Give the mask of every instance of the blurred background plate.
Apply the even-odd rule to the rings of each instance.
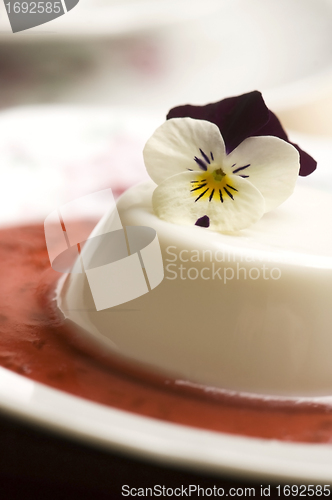
[[[52,21],[52,25],[49,24],[38,26],[25,32],[16,33],[14,37],[6,37],[6,40],[13,42],[26,42],[30,39],[25,35],[38,34],[44,36],[69,38],[86,36],[99,37],[103,36],[114,37],[121,36],[138,31],[154,28],[199,16],[203,13],[218,9],[221,0],[88,0],[80,0],[75,7],[75,11],[69,11],[63,16]],[[11,30],[3,3],[1,7],[0,28],[3,36],[10,34]]]
[[[268,103],[275,111],[288,109],[316,99],[332,92],[332,0],[197,0],[141,1],[81,0],[78,5],[67,14],[40,27],[14,34],[9,31],[9,23],[2,3],[0,47],[0,65],[1,83],[0,106],[57,102],[64,103],[118,105],[166,113],[172,106],[189,102],[202,104],[255,89],[263,91]]]
[[[0,223],[4,225],[22,222],[41,221],[58,206],[80,196],[111,187],[115,196],[132,185],[149,178],[144,167],[142,151],[146,141],[164,119],[163,115],[133,111],[127,108],[75,106],[30,106],[11,109],[0,113],[0,169],[2,181],[0,185]],[[332,154],[332,142],[327,139],[291,132],[289,136],[318,161],[318,168],[310,177],[298,179],[298,183],[308,185],[332,192],[332,170],[329,165]]]
[[[0,221],[2,225],[22,222],[41,221],[58,206],[80,196],[111,187],[115,196],[132,185],[149,178],[144,167],[142,151],[146,141],[157,127],[163,122],[164,116],[152,113],[134,112],[127,108],[75,106],[31,106],[11,109],[0,113],[0,160],[2,181],[0,185]],[[298,179],[298,183],[305,184],[332,192],[332,170],[329,165],[332,154],[332,142],[326,139],[292,132],[289,136],[318,161],[318,169],[310,177]]]
[[[61,106],[41,106],[17,108],[0,113],[0,154],[1,176],[3,180],[0,184],[0,223],[5,224],[42,220],[58,206],[77,197],[111,187],[116,196],[129,186],[147,178],[142,155],[142,151],[147,137],[152,133],[159,122],[146,115],[134,114],[128,110]]]

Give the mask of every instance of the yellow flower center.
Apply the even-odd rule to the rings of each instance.
[[[230,177],[221,170],[223,169],[219,168],[211,172],[199,173],[195,174],[195,180],[191,181],[191,191],[195,202],[200,201],[209,200],[209,202],[216,201],[223,203],[225,199],[229,199],[234,200],[234,196],[237,196],[238,191],[232,184]]]
[[[221,168],[218,169],[212,172],[212,174],[216,182],[220,182],[225,176],[225,175]]]

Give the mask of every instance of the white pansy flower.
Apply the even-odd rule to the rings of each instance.
[[[232,232],[245,228],[259,220],[265,212],[272,210],[285,201],[293,192],[300,168],[298,151],[290,144],[274,136],[249,137],[230,153],[226,154],[225,144],[218,127],[211,122],[189,118],[172,118],[161,125],[147,142],[143,151],[145,164],[149,175],[158,185],[154,191],[152,203],[154,211],[159,218],[173,223],[185,225],[206,225],[208,219],[210,229],[222,232]],[[199,224],[202,217],[205,223]]]

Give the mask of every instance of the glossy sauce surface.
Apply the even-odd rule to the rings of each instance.
[[[290,441],[325,443],[332,442],[332,409],[323,405],[258,400],[207,392],[180,387],[173,381],[151,374],[118,359],[105,358],[102,353],[89,353],[89,346],[83,344],[79,332],[57,314],[53,300],[55,285],[61,275],[51,269],[45,244],[43,225],[7,228],[0,231],[0,333],[0,365],[22,375],[60,390],[100,403],[141,415],[195,427],[241,435]]]

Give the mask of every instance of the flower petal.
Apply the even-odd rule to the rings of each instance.
[[[200,120],[196,120],[189,118],[177,118],[179,119],[168,120],[158,128],[147,142],[143,151],[144,160],[147,171],[152,180],[158,184],[169,177],[185,171],[205,171],[204,165],[209,166],[208,162],[213,160],[222,162],[225,156],[225,147],[223,139],[217,126],[209,122]]]
[[[169,222],[182,225],[194,225],[199,218],[205,216],[210,219],[210,229],[223,232],[230,232],[242,229],[258,221],[264,213],[265,209],[264,199],[260,192],[249,182],[236,175],[227,176],[227,187],[223,189],[221,197],[218,190],[207,192],[202,196],[206,188],[199,195],[190,191],[193,184],[200,175],[193,172],[184,172],[166,179],[154,190],[152,201],[154,212],[160,218]]]
[[[298,150],[300,157],[300,167],[299,176],[305,176],[309,175],[317,168],[317,163],[309,154],[304,151],[296,144],[289,141],[288,137],[276,115],[271,111],[269,111],[269,121],[253,135],[258,136],[274,136],[284,140],[288,142]]]
[[[167,119],[178,117],[188,117],[210,121],[218,126],[226,144],[226,149],[229,154],[232,151],[242,142],[248,137],[257,136],[273,136],[278,137],[292,144],[298,151],[300,155],[300,170],[299,175],[306,176],[310,174],[316,169],[317,163],[309,154],[305,152],[296,144],[290,142],[286,133],[276,115],[271,111],[267,107],[260,92],[254,91],[239,96],[228,98],[218,102],[201,106],[187,105],[175,107],[168,112]]]
[[[208,121],[216,124],[220,130],[225,142],[227,151],[230,152],[236,148],[242,141],[251,136],[256,135],[259,130],[266,125],[269,120],[269,111],[260,92],[254,91],[242,95],[224,99],[218,102],[200,106],[187,105],[175,107],[168,112],[167,119],[185,116]],[[275,135],[271,133],[268,135]]]
[[[317,161],[313,158],[306,152],[301,149],[297,144],[290,142],[298,151],[300,155],[300,168],[299,175],[302,176],[307,176],[314,172],[317,166]]]
[[[262,194],[265,200],[265,212],[269,211],[283,203],[293,192],[299,171],[299,155],[297,150],[291,145],[276,137],[250,137],[244,141],[231,153],[227,157],[226,163],[224,163],[224,169],[226,173],[234,172],[233,174],[246,177]]]
[[[208,228],[210,225],[210,221],[209,217],[205,215],[205,216],[200,217],[196,222],[195,225],[202,227]]]

